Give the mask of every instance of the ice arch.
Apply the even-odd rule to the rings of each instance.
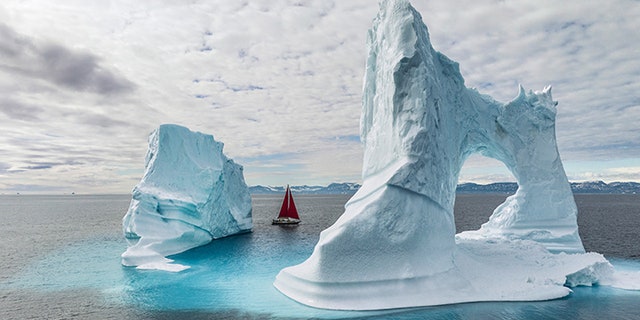
[[[481,127],[470,131],[462,145],[463,159],[475,151],[503,162],[516,179],[519,187],[515,195],[511,196],[495,210],[488,222],[475,232],[466,232],[466,236],[475,235],[503,236],[512,239],[528,239],[537,241],[553,252],[579,253],[584,251],[578,232],[577,219],[577,208],[557,148],[555,133],[556,102],[551,99],[551,87],[546,88],[541,92],[527,92],[520,86],[518,96],[507,104],[490,107],[498,110],[499,114],[479,116]]]
[[[453,301],[424,291],[453,290],[470,290],[470,280],[460,276],[455,256],[457,248],[453,212],[457,179],[465,159],[476,151],[503,162],[518,181],[519,191],[499,206],[480,230],[463,234],[467,238],[492,237],[512,241],[527,239],[536,241],[553,252],[584,253],[578,233],[575,203],[557,149],[555,135],[556,106],[549,87],[540,92],[526,92],[521,86],[516,98],[506,104],[466,87],[457,64],[432,48],[427,30],[419,13],[406,1],[384,1],[368,35],[368,55],[364,80],[361,137],[364,145],[363,186],[346,205],[344,213],[335,224],[323,231],[311,256],[302,264],[281,270],[274,284],[280,291],[301,302],[318,307],[358,309],[449,303]],[[365,302],[353,300],[359,294]]]

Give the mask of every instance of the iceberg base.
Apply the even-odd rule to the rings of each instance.
[[[551,253],[542,245],[533,241],[490,238],[481,239],[477,238],[467,239],[459,234],[456,238],[456,248],[454,258],[454,267],[444,272],[424,277],[355,282],[320,282],[312,280],[313,271],[303,264],[283,269],[276,278],[274,285],[277,289],[294,300],[306,305],[319,308],[343,310],[375,310],[486,301],[537,301],[555,299],[569,295],[572,291],[568,286],[607,284],[614,278],[614,269],[603,256],[597,253],[559,254]]]

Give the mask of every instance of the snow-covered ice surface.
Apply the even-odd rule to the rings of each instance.
[[[554,299],[564,297],[572,293],[572,288],[580,286],[609,286],[621,289],[640,290],[640,273],[636,270],[617,270],[599,253],[568,254],[564,253],[551,253],[538,242],[527,240],[472,239],[456,237],[456,247],[453,257],[453,267],[443,272],[427,276],[398,279],[352,282],[325,282],[320,284],[282,271],[278,276],[277,288],[281,291],[298,294],[308,300],[299,299],[299,296],[288,295],[297,301],[307,305],[323,308],[342,310],[373,310],[485,301],[537,301]],[[364,263],[376,264],[375,260]],[[284,270],[295,270],[296,266]]]
[[[557,149],[555,134],[556,103],[552,100],[550,87],[538,92],[526,92],[521,86],[516,98],[507,103],[502,103],[465,86],[457,64],[432,48],[427,30],[419,13],[405,0],[383,0],[368,36],[368,54],[364,84],[361,136],[364,146],[363,186],[345,206],[345,212],[334,225],[323,231],[311,256],[301,264],[283,269],[276,278],[274,286],[287,296],[304,304],[321,308],[360,310],[423,306],[475,301],[513,301],[554,299],[568,295],[571,287],[597,283],[617,286],[626,283],[601,254],[585,253],[578,232],[576,206]],[[477,152],[503,162],[518,180],[519,190],[497,208],[480,230],[455,235],[453,208],[458,175],[467,156]]]
[[[134,189],[130,206],[123,220],[124,233],[130,247],[122,254],[122,264],[126,266],[136,266],[140,269],[159,269],[169,271],[180,271],[189,267],[174,263],[165,257],[208,243],[214,239],[249,231],[252,229],[251,200],[247,185],[244,180],[242,167],[226,157],[223,153],[223,144],[214,140],[213,136],[197,132],[193,132],[184,127],[170,124],[163,124],[150,135],[144,176]]]

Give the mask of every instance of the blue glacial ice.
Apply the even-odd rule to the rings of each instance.
[[[170,271],[180,271],[189,267],[177,264],[167,257],[208,243],[215,239],[249,231],[252,227],[252,211],[250,195],[243,176],[243,168],[226,157],[223,153],[223,143],[215,141],[213,136],[197,132],[193,132],[184,127],[170,124],[163,124],[150,135],[144,175],[140,182],[133,188],[131,205],[123,219],[123,230],[129,246],[122,256],[122,264],[126,266],[136,266],[142,269],[158,269]]]
[[[405,0],[383,0],[367,39],[368,55],[366,62],[360,135],[364,145],[363,185],[345,206],[345,211],[335,224],[323,231],[310,257],[303,263],[281,270],[273,284],[280,292],[301,303],[320,308],[362,310],[434,305],[476,301],[531,301],[558,298],[570,294],[572,286],[600,284],[619,285],[627,281],[616,278],[614,269],[601,254],[585,253],[578,232],[576,206],[557,149],[555,133],[556,102],[552,100],[550,86],[539,92],[526,91],[520,86],[518,96],[508,103],[502,103],[465,86],[458,64],[432,48],[427,29],[419,13]],[[519,186],[516,194],[508,198],[479,230],[456,235],[453,210],[457,180],[463,163],[474,152],[502,161],[516,178]]]

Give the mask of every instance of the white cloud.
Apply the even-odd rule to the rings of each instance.
[[[0,145],[2,189],[11,190],[14,185],[38,185],[38,191],[50,186],[84,187],[87,192],[128,192],[141,172],[148,133],[163,122],[179,123],[214,136],[224,142],[227,155],[240,159],[268,159],[271,155],[286,154],[292,158],[280,160],[293,165],[276,170],[256,161],[243,162],[249,184],[283,184],[296,179],[311,179],[310,183],[326,183],[360,177],[361,151],[359,143],[338,141],[331,137],[358,135],[366,33],[378,8],[374,1],[194,1],[187,3],[112,1],[4,1],[1,6],[0,66]],[[560,152],[565,160],[640,158],[640,133],[634,120],[640,118],[640,67],[639,52],[640,6],[629,0],[601,2],[569,1],[451,1],[414,3],[429,27],[435,48],[458,62],[468,85],[506,102],[516,94],[518,82],[533,90],[554,85],[554,98],[559,101],[557,127]],[[483,175],[479,172],[467,175],[471,179],[505,179],[504,173]],[[492,171],[496,163],[478,161],[478,170]],[[28,55],[12,55],[19,48]],[[7,173],[6,167],[20,169]]]
[[[592,171],[581,171],[572,173],[568,176],[574,181],[596,181],[600,180],[604,181],[608,183],[613,182],[640,181],[640,167],[618,167],[608,168],[604,170],[596,172]]]

